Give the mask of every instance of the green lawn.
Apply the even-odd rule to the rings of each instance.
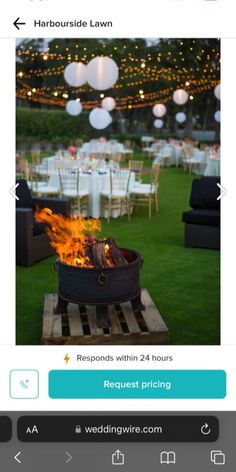
[[[112,235],[119,245],[136,249],[141,253],[144,260],[142,272],[142,286],[148,289],[170,331],[170,344],[187,344],[191,345],[220,343],[220,255],[218,251],[184,248],[184,227],[181,221],[182,212],[188,209],[188,202],[193,176],[183,173],[183,169],[169,168],[161,169],[159,193],[160,212],[149,221],[147,208],[141,208],[133,215],[129,225],[126,216],[112,220],[109,225],[103,220],[103,233],[107,236]],[[43,302],[44,294],[57,291],[57,275],[53,267],[55,258],[53,257],[36,264],[30,268],[17,267],[17,344],[41,344]]]

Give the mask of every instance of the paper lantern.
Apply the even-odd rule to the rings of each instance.
[[[183,105],[188,101],[188,97],[189,97],[187,92],[183,89],[177,89],[173,94],[173,101],[178,105]]]
[[[154,115],[159,118],[165,115],[166,111],[166,109],[165,105],[161,104],[158,104],[154,105],[152,110]]]
[[[103,129],[110,125],[112,121],[112,118],[108,111],[104,109],[100,108],[96,108],[92,110],[89,115],[89,121],[91,125],[92,126],[96,129]]]
[[[115,108],[116,104],[115,99],[111,97],[107,97],[103,99],[101,103],[102,103],[102,108],[103,108],[108,111],[112,111]]]
[[[87,66],[87,78],[89,85],[93,88],[97,90],[106,90],[112,87],[117,82],[119,75],[119,70],[115,62],[110,58],[106,56],[104,57],[96,57],[89,62]]]
[[[186,120],[186,114],[182,112],[178,112],[180,113],[177,113],[175,117],[177,122],[180,123],[184,123]]]
[[[221,120],[221,113],[222,112],[219,111],[215,112],[214,116],[215,120],[219,123]]]
[[[215,87],[214,92],[214,94],[217,99],[219,100],[221,99],[220,92],[220,84],[219,84]]]
[[[79,87],[83,85],[87,79],[87,66],[80,62],[73,62],[66,66],[66,67],[64,71],[64,78],[67,83],[71,86],[75,87]]]
[[[159,119],[156,119],[154,122],[154,126],[159,129],[163,127],[164,123],[163,120]]]
[[[82,104],[79,102],[75,100],[71,100],[67,102],[66,106],[66,110],[69,115],[76,116],[80,114],[82,110]]]

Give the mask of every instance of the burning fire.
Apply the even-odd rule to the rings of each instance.
[[[54,247],[59,257],[61,262],[72,266],[83,267],[94,267],[86,253],[89,246],[90,246],[96,241],[95,234],[96,233],[101,231],[101,224],[100,220],[92,219],[84,219],[81,215],[78,217],[73,216],[65,217],[59,214],[53,213],[49,208],[44,208],[44,209],[36,211],[34,216],[38,222],[46,223],[47,227],[46,232],[50,240],[52,247]],[[105,250],[109,252],[109,245],[105,244],[108,248]]]

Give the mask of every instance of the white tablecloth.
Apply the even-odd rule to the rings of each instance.
[[[82,146],[79,150],[79,154],[104,154],[104,155],[108,154],[112,154],[123,153],[125,149],[124,150],[124,145],[121,143],[116,143],[95,141],[90,141],[92,142],[84,143]]]
[[[206,167],[204,172],[204,176],[220,176],[220,159],[212,159],[208,157]]]

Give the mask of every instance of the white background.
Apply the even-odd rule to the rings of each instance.
[[[222,37],[222,85],[221,94],[222,124],[221,128],[222,150],[222,185],[227,189],[227,195],[222,199],[221,308],[221,335],[222,347],[187,347],[175,346],[106,348],[98,347],[15,347],[15,203],[9,192],[15,181],[15,42],[14,38],[0,40],[1,73],[0,78],[1,104],[1,169],[0,192],[1,212],[0,235],[0,278],[1,294],[0,327],[0,398],[1,409],[97,409],[160,409],[229,409],[236,409],[235,363],[236,353],[236,299],[236,256],[236,225],[235,221],[236,209],[235,187],[236,171],[235,115],[236,111],[236,71],[235,60],[236,40],[232,38],[235,33],[234,0],[205,1],[201,0],[163,0],[147,1],[141,5],[137,2],[126,2],[125,7],[112,11],[112,2],[100,1],[83,5],[76,1],[59,2],[55,0],[20,0],[13,2],[9,0],[0,21],[1,35],[10,38],[14,35],[28,37],[70,37],[189,37]],[[109,401],[72,401],[68,402],[49,400],[47,396],[47,374],[49,369],[64,367],[63,358],[68,351],[72,358],[69,368],[79,368],[74,359],[77,353],[101,353],[104,349],[105,353],[117,351],[135,353],[135,351],[174,355],[175,361],[168,365],[149,365],[145,368],[206,369],[222,368],[226,370],[229,378],[228,395],[225,400],[205,401],[189,400]],[[8,378],[10,370],[18,368],[34,368],[40,371],[40,395],[38,400],[27,403],[9,400]],[[47,20],[51,18],[64,20],[79,19],[113,20],[114,29],[62,30],[41,30],[32,28],[32,19]],[[19,33],[12,24],[18,16],[27,23]],[[115,365],[114,368],[144,368],[143,365]],[[76,6],[75,13],[71,13],[73,4]],[[91,368],[103,368],[100,364]]]

